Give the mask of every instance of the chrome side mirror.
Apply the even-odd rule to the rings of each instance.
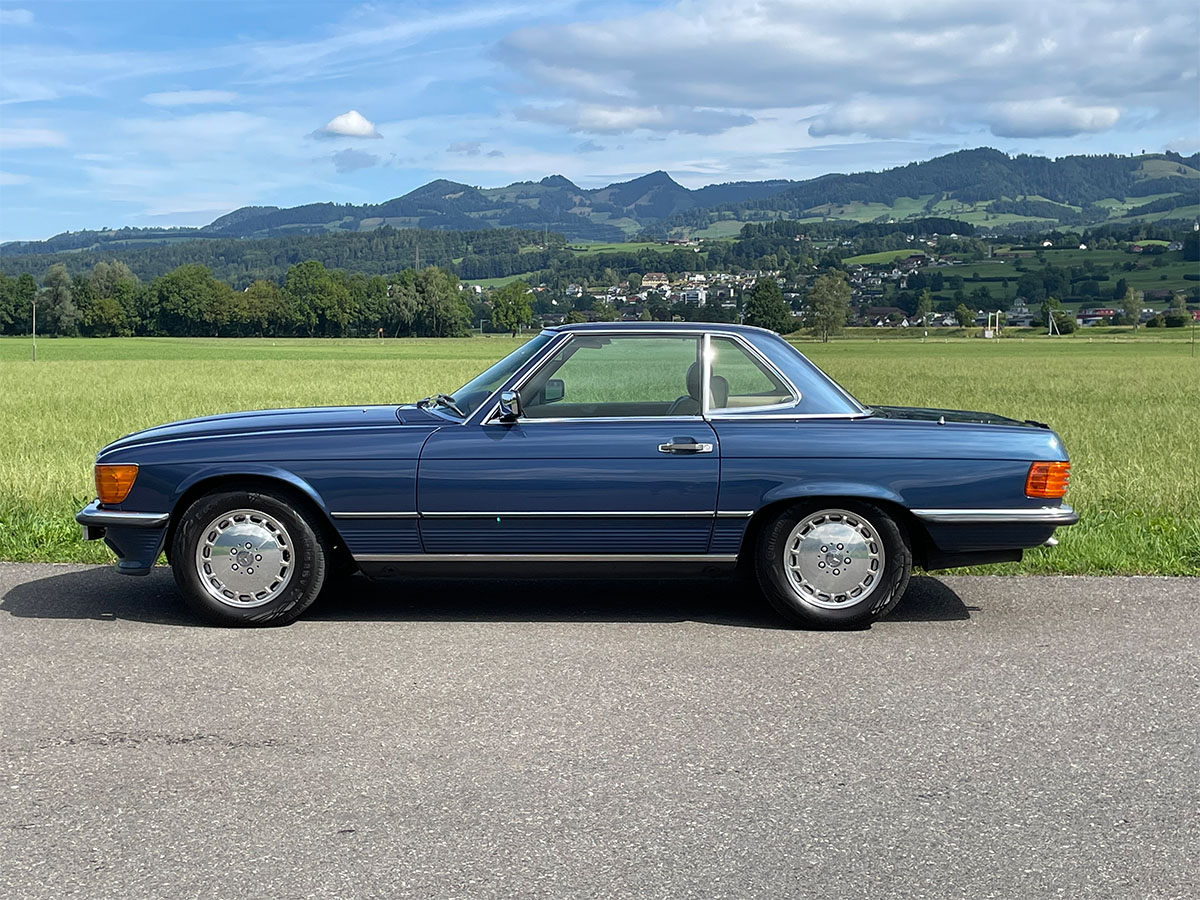
[[[500,411],[499,420],[507,422],[513,422],[520,418],[521,412],[521,408],[519,394],[515,391],[503,391],[500,396],[499,413]]]

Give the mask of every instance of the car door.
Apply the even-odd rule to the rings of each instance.
[[[700,337],[695,334],[575,335],[518,387],[523,412],[515,421],[502,422],[493,414],[473,423],[439,429],[424,446],[417,475],[422,545],[429,554],[499,554],[509,556],[665,556],[706,554],[716,508],[720,453],[716,433],[700,413]]]

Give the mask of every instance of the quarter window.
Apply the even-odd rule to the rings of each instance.
[[[794,403],[798,398],[778,376],[757,359],[739,343],[729,338],[715,337],[711,339],[712,389],[711,408],[715,410],[771,406]]]
[[[680,416],[700,414],[701,367],[699,363],[699,339],[694,336],[601,336],[577,335],[533,376],[521,391],[523,415],[529,419],[550,418]]]

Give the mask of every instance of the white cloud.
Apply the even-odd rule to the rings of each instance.
[[[7,149],[54,147],[66,146],[67,142],[66,136],[60,132],[45,128],[31,127],[15,127],[13,128],[0,128],[0,148]]]
[[[988,115],[991,131],[998,136],[1016,138],[1039,137],[1065,137],[1087,132],[1101,132],[1112,128],[1120,118],[1120,110],[1113,106],[1080,106],[1062,97],[1028,101],[1010,101],[993,105]]]
[[[4,171],[0,171],[0,186],[12,186],[29,183],[31,179],[26,175]]]
[[[481,153],[482,147],[482,143],[477,141],[457,141],[448,145],[446,149],[447,153],[453,153],[471,156],[477,156]]]
[[[26,9],[0,9],[0,25],[27,25],[32,23],[34,19],[33,13]]]
[[[224,104],[234,101],[238,96],[235,92],[216,90],[182,90],[178,91],[150,93],[142,98],[144,102],[155,106],[170,107],[189,105]]]
[[[1063,6],[1038,0],[1012,0],[1004,4],[963,3],[958,0],[838,0],[680,0],[672,4],[603,19],[525,27],[500,42],[499,57],[522,79],[521,88],[530,98],[517,115],[587,133],[607,134],[646,129],[714,134],[742,124],[765,107],[808,108],[804,125],[811,137],[854,134],[883,139],[912,134],[978,133],[994,124],[996,136],[1049,137],[1114,129],[1133,109],[1157,111],[1182,122],[1193,122],[1198,78],[1193,37],[1200,28],[1200,7],[1164,0],[1143,0],[1135,5],[1109,0]],[[1031,104],[1034,112],[1022,113],[1019,104]]]
[[[914,131],[931,132],[944,128],[944,119],[935,112],[937,102],[900,99],[889,101],[871,98],[857,98],[847,102],[833,105],[829,110],[815,117],[809,126],[808,133],[814,137],[863,134],[881,138],[906,137]]]
[[[340,173],[346,173],[378,165],[381,160],[380,156],[352,148],[348,148],[335,153],[331,157],[336,170]]]
[[[528,106],[516,109],[515,114],[522,120],[564,125],[574,132],[613,134],[642,130],[657,132],[678,132],[696,134],[714,134],[737,126],[750,124],[755,120],[745,113],[681,106],[648,106],[589,103],[566,103],[549,106]]]
[[[382,137],[374,124],[363,116],[356,110],[351,110],[333,118],[325,125],[312,133],[312,137],[329,138],[349,137],[354,138],[368,138],[377,139]]]

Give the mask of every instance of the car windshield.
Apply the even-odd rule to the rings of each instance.
[[[450,395],[454,406],[461,412],[463,418],[469,417],[476,409],[544,346],[553,338],[552,334],[543,332],[494,364]],[[456,414],[456,410],[443,404],[439,404],[447,413]]]

